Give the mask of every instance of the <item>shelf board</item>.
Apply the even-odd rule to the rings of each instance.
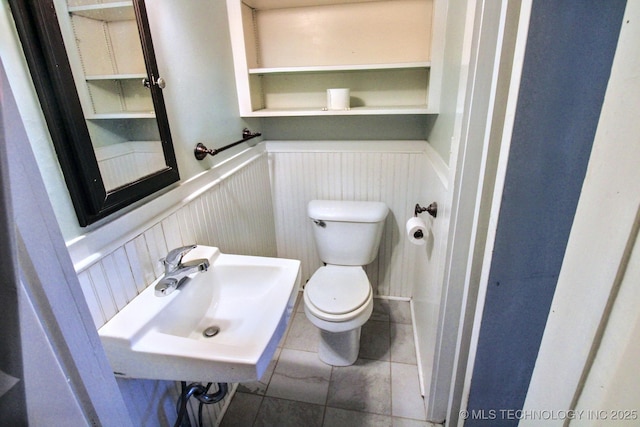
[[[323,6],[348,3],[370,2],[372,0],[298,0],[244,0],[243,2],[253,9],[264,10],[299,7],[318,6]]]
[[[352,64],[340,65],[318,66],[275,67],[257,68],[253,68],[249,69],[249,74],[275,74],[298,73],[324,73],[329,72],[360,71],[383,70],[426,68],[430,68],[432,62],[428,61],[418,61],[420,62],[400,63],[378,64]]]
[[[155,112],[143,111],[145,112],[127,112],[107,113],[103,113],[87,115],[86,118],[88,120],[102,120],[125,119],[155,119],[156,117]]]
[[[428,105],[409,105],[407,106],[385,106],[363,107],[357,107],[346,110],[323,110],[323,107],[311,108],[272,109],[263,109],[253,111],[247,115],[242,115],[245,117],[274,117],[297,116],[339,116],[362,115],[413,115],[436,114],[439,112],[428,108]]]
[[[111,3],[96,4],[90,5],[74,6],[68,8],[69,13],[91,19],[110,22],[114,21],[131,20],[135,20],[135,15],[133,7],[133,2],[130,0]]]
[[[88,81],[113,80],[121,80],[140,79],[147,78],[147,75],[143,73],[134,73],[130,74],[116,74],[94,75],[88,75],[84,77]]]

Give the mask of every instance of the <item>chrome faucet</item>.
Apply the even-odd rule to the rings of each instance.
[[[172,249],[162,261],[165,269],[165,275],[155,286],[155,295],[160,297],[165,296],[170,294],[180,286],[190,274],[205,271],[209,268],[209,261],[206,259],[197,259],[183,263],[182,260],[187,253],[196,247],[196,245],[191,245]]]

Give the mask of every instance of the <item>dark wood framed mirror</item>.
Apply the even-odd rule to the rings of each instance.
[[[162,92],[164,82],[158,72],[144,0],[131,0],[103,3],[96,0],[9,0],[10,5],[30,71],[80,225],[84,227],[180,180]]]

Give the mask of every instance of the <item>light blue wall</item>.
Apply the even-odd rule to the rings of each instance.
[[[262,126],[266,137],[270,140],[424,140],[426,136],[426,130],[435,119],[435,116],[415,115],[382,115],[380,116],[344,116],[322,117],[298,117],[266,118],[262,119]]]
[[[57,219],[63,229],[73,230],[74,226],[78,228],[77,221],[61,171],[50,138],[31,79],[22,50],[11,13],[8,2],[5,0],[0,2],[0,55],[8,77],[10,87],[18,106],[33,151],[37,153],[36,160],[50,199],[54,205]]]
[[[198,142],[203,142],[210,148],[220,147],[240,139],[244,126],[259,130],[260,120],[244,120],[239,117],[239,113],[226,8],[226,2],[205,0],[174,1],[166,0],[146,0],[154,47],[160,72],[167,82],[167,88],[163,91],[181,178],[185,180],[205,170],[230,154],[226,152],[199,162],[193,157],[193,149]]]

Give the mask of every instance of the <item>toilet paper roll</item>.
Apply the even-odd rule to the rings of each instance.
[[[327,90],[327,110],[350,110],[350,88],[332,88]]]
[[[412,217],[407,221],[406,226],[407,235],[409,240],[412,244],[420,245],[424,245],[426,243],[425,239],[427,235],[427,226],[425,222],[422,218],[418,217]]]

